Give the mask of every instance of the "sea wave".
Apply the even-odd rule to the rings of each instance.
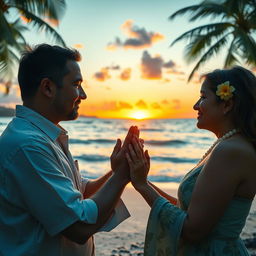
[[[160,175],[151,175],[147,177],[149,178],[148,179],[153,182],[171,182],[180,183],[184,176],[176,176]]]
[[[80,159],[84,161],[91,162],[98,162],[109,161],[110,158],[108,156],[100,155],[89,154],[87,155],[83,154],[81,155],[73,157],[76,159]]]
[[[182,140],[149,140],[145,141],[145,144],[160,146],[175,146],[187,144],[187,142]]]
[[[116,140],[106,139],[90,139],[86,140],[76,139],[70,139],[69,142],[71,144],[95,144],[93,143],[98,144],[115,144]]]
[[[180,163],[195,163],[200,160],[197,158],[186,158],[182,157],[182,158],[175,157],[159,156],[155,156],[151,157],[151,160],[163,162],[167,162]]]
[[[195,163],[200,159],[196,158],[180,158],[176,157],[160,156],[152,156],[151,159],[152,161],[163,162],[182,163]],[[100,162],[109,161],[110,157],[105,155],[87,154],[84,154],[80,155],[74,156],[75,159],[79,159],[83,161],[90,162]]]

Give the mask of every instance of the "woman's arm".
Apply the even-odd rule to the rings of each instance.
[[[159,188],[155,185],[152,183],[148,181],[149,185],[150,183],[150,186],[154,188],[154,190],[156,190],[161,196],[165,198],[171,203],[174,205],[177,205],[177,200],[178,202],[177,198],[174,197],[166,193]]]

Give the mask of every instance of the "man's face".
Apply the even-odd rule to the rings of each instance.
[[[78,117],[78,111],[79,105],[81,101],[87,98],[87,97],[81,85],[82,81],[82,77],[81,72],[79,66],[76,61],[68,60],[66,66],[68,73],[63,77],[62,86],[57,88],[56,95],[53,102],[53,106],[55,110],[58,117],[59,121],[73,120]]]

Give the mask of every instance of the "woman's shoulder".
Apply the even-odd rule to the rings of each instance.
[[[248,158],[252,158],[253,161],[253,158],[256,162],[256,150],[252,143],[251,143],[242,136],[241,135],[237,135],[230,138],[226,139],[222,141],[218,144],[217,145],[214,150],[216,154],[223,154],[228,155],[230,154],[234,156],[237,155],[242,156]]]
[[[248,141],[240,135],[238,135],[222,141],[214,148],[210,157],[213,163],[217,162],[221,162],[223,168],[228,169],[232,172],[236,172],[237,169],[237,174],[242,175],[240,176],[248,175],[250,176],[252,172],[255,174],[256,164],[256,151],[252,143]]]

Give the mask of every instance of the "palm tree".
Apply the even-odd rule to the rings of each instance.
[[[39,31],[45,31],[47,35],[50,35],[58,43],[65,46],[65,42],[57,32],[49,23],[57,24],[65,10],[66,5],[64,0],[0,0],[0,72],[0,80],[5,82],[6,94],[8,94],[12,82],[14,65],[18,62],[20,53],[29,47],[23,35],[24,31],[28,30],[28,23]]]
[[[256,43],[254,34],[256,30],[256,0],[208,0],[204,0],[199,4],[186,7],[179,10],[172,14],[168,19],[172,20],[178,16],[190,13],[189,21],[192,22],[202,18],[208,17],[214,20],[219,17],[219,21],[194,28],[182,34],[172,42],[171,46],[184,39],[189,41],[187,46],[185,48],[185,58],[188,63],[197,60],[196,64],[189,76],[188,81],[190,81],[194,74],[199,68],[203,64],[211,58],[219,53],[223,48],[227,49],[227,53],[225,57],[224,67],[228,67],[236,63],[243,62],[243,63],[255,65],[256,63]]]

